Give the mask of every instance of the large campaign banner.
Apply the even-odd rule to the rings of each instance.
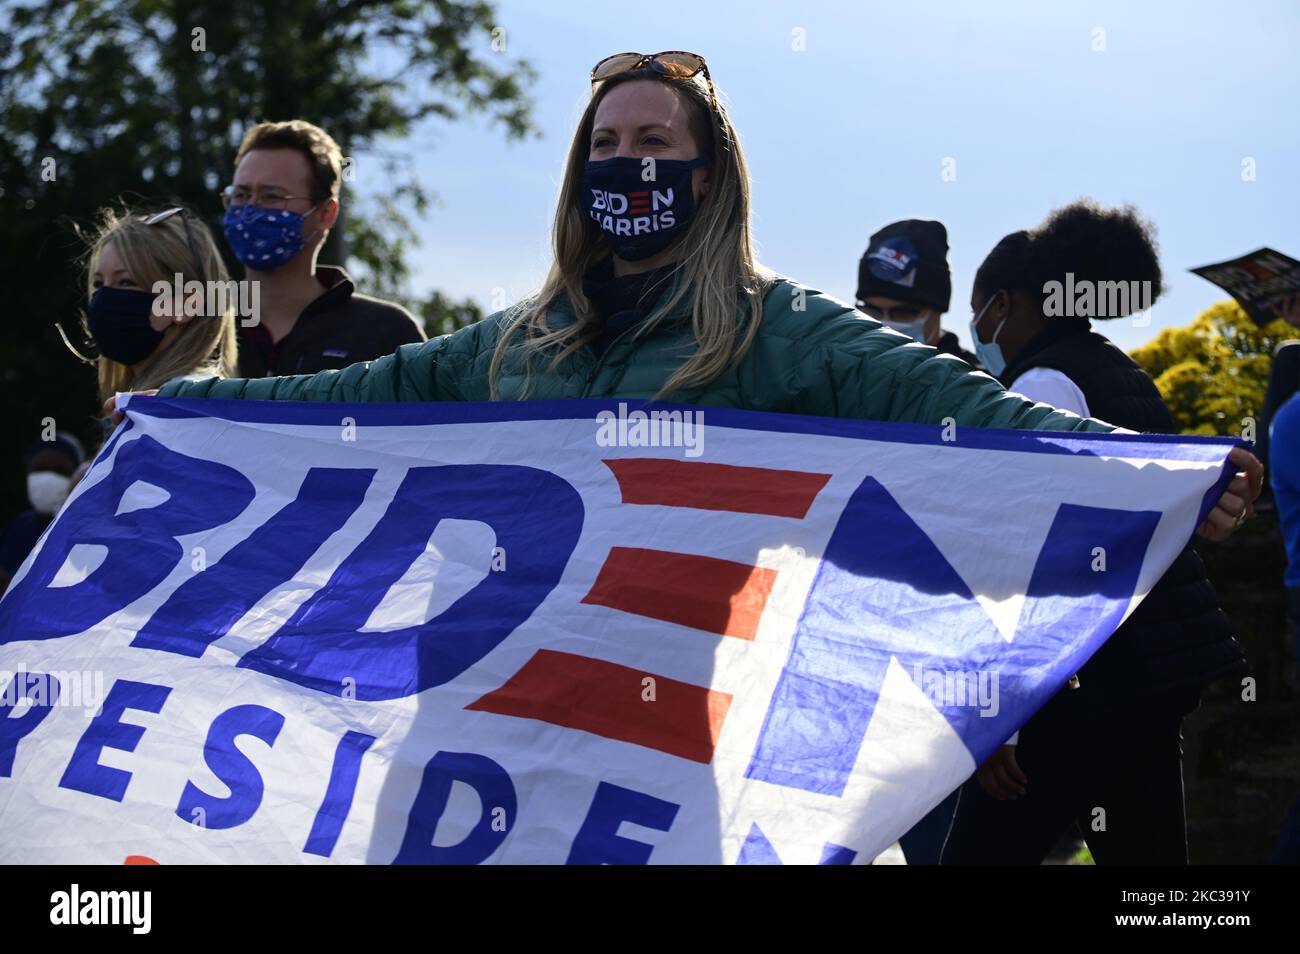
[[[961,782],[1079,669],[1171,564],[1227,482],[1229,440],[962,429],[604,401],[381,405],[339,405],[131,398],[126,418],[0,600],[0,861],[111,863],[868,863]]]

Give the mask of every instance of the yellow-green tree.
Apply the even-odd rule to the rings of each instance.
[[[1250,420],[1257,420],[1262,410],[1273,352],[1280,342],[1297,336],[1296,329],[1280,319],[1263,327],[1257,326],[1233,300],[1211,306],[1186,327],[1163,329],[1155,339],[1129,353],[1153,379],[1183,433],[1207,435],[1240,435]]]

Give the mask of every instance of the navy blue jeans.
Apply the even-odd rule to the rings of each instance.
[[[1272,863],[1293,865],[1300,864],[1300,798],[1296,799],[1286,819],[1274,854],[1271,859]],[[1300,668],[1300,587],[1292,587],[1289,592],[1288,614],[1295,648],[1296,665]]]
[[[1041,864],[1072,822],[1077,822],[1097,864],[1145,864],[1184,865],[1188,863],[1182,769],[1181,715],[1140,718],[1049,736],[1038,733],[1033,719],[1021,732],[1016,759],[1029,780],[1025,797],[1001,802],[986,794],[974,776],[964,785],[942,858],[942,864]]]
[[[942,851],[957,805],[960,789],[953,792],[898,840],[908,865],[939,865]]]

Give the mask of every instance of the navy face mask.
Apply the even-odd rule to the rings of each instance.
[[[126,365],[134,365],[149,357],[157,348],[165,333],[153,328],[150,321],[155,294],[143,290],[100,287],[91,296],[88,309],[88,328],[99,352],[105,357]]]
[[[626,261],[639,261],[663,251],[684,233],[694,212],[692,171],[708,162],[703,157],[692,160],[654,160],[654,181],[643,178],[648,169],[640,158],[617,157],[611,159],[587,162],[583,179],[584,207],[601,228],[604,239],[613,254]]]

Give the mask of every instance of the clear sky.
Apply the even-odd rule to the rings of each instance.
[[[1131,202],[1156,223],[1169,290],[1142,327],[1129,318],[1105,323],[1104,333],[1128,350],[1164,328],[1185,324],[1224,294],[1185,270],[1268,245],[1300,258],[1300,2],[897,2],[594,2],[499,0],[496,5],[510,55],[528,58],[540,73],[532,92],[543,137],[513,144],[483,120],[429,127],[391,147],[415,154],[415,175],[442,199],[418,224],[421,243],[410,256],[416,295],[435,287],[495,309],[535,289],[547,268],[550,224],[565,150],[587,95],[590,66],[614,51],[684,49],[704,54],[739,131],[753,173],[754,225],[762,261],[782,274],[851,302],[859,258],[872,231],[900,217],[935,218],[948,226],[955,293],[945,324],[969,345],[969,293],[974,271],[1001,235],[1038,224],[1053,207],[1085,195],[1106,203]],[[943,161],[955,159],[956,181],[942,180]],[[1242,181],[1245,159],[1254,159],[1254,181]],[[357,187],[370,190],[358,162]],[[794,49],[800,28],[806,49]]]

